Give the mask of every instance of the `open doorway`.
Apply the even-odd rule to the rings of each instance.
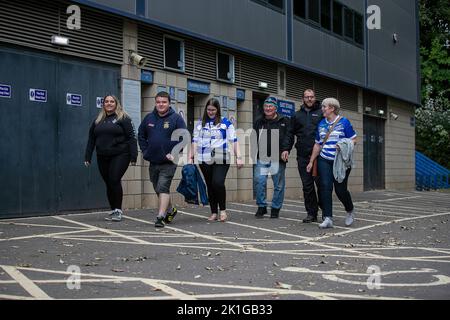
[[[255,122],[257,118],[263,117],[264,114],[263,109],[264,102],[269,95],[269,94],[262,93],[258,92],[253,92],[253,122]]]

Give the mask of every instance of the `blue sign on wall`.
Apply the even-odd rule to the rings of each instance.
[[[11,86],[9,85],[0,84],[0,97],[3,98],[11,98]]]
[[[209,94],[210,92],[210,85],[209,83],[192,80],[188,80],[187,83],[187,90],[193,92],[201,93],[205,94]]]
[[[295,103],[293,102],[288,101],[278,100],[278,113],[283,115],[285,116],[292,117],[295,113]]]
[[[67,93],[66,98],[66,103],[67,105],[76,106],[82,106],[82,95],[77,94]]]
[[[29,93],[29,100],[35,102],[39,102],[46,103],[47,101],[47,90],[38,89],[32,88],[30,88]]]
[[[151,71],[146,70],[142,70],[141,73],[141,81],[142,83],[151,84],[153,83],[153,72]]]
[[[236,99],[240,101],[245,100],[245,90],[241,89],[236,89]]]

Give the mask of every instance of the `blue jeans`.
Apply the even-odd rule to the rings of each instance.
[[[283,203],[285,190],[285,173],[286,163],[281,161],[280,162],[262,163],[258,160],[256,165],[254,167],[254,182],[256,197],[256,204],[260,207],[267,207],[266,197],[266,193],[267,183],[268,174],[270,173],[273,181],[274,188],[271,207],[274,209],[280,209]]]
[[[350,167],[346,172],[346,176],[342,183],[338,183],[334,178],[333,173],[333,161],[328,160],[324,159],[319,156],[318,159],[318,172],[320,179],[321,200],[322,202],[323,217],[332,217],[332,196],[333,186],[334,186],[336,195],[341,202],[344,206],[346,211],[349,212],[353,211],[353,204],[352,199],[347,187],[348,178],[351,170]]]

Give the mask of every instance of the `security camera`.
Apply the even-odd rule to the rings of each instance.
[[[131,50],[129,58],[130,59],[130,63],[139,67],[143,67],[146,63],[147,62],[147,58],[141,56],[135,52],[132,52]]]
[[[397,115],[399,114],[393,113],[391,111],[390,115],[393,120],[397,120],[399,116]]]

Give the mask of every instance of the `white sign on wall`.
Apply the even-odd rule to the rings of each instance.
[[[122,104],[124,109],[131,118],[137,135],[137,129],[141,122],[141,82],[136,80],[122,79]]]

